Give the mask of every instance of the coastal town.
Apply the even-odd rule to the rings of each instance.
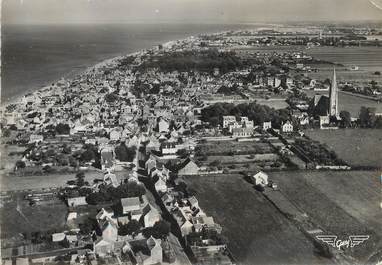
[[[343,134],[359,132],[373,144],[380,145],[380,130],[382,126],[382,89],[380,71],[363,69],[356,65],[347,65],[317,58],[310,51],[323,48],[354,49],[365,48],[380,49],[381,42],[371,37],[382,33],[380,29],[360,28],[342,28],[333,26],[302,31],[242,30],[200,35],[161,44],[151,48],[102,62],[71,79],[62,79],[37,91],[29,93],[1,108],[1,175],[1,256],[3,265],[50,264],[146,264],[258,264],[279,262],[277,255],[294,252],[297,246],[302,250],[283,262],[302,264],[375,264],[381,261],[382,233],[378,177],[360,178],[366,174],[372,175],[381,169],[381,153],[375,153],[375,161],[364,161],[362,152],[372,157],[363,147],[357,147],[358,157],[320,139],[321,133],[338,140]],[[358,248],[336,248],[321,242],[316,236],[331,234],[344,236],[348,233],[367,234],[370,239]],[[240,226],[253,226],[248,234],[236,232],[238,240],[231,237]],[[345,194],[355,192],[356,206],[348,206]],[[361,191],[346,190],[346,181],[354,181]],[[347,226],[346,232],[335,223],[343,216]],[[347,98],[363,99],[360,105],[345,102]],[[337,202],[333,194],[339,190],[344,194]],[[256,238],[252,250],[247,238]],[[239,218],[244,220],[239,224],[234,221]],[[353,144],[349,141],[340,146]]]

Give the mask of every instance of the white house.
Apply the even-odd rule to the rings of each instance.
[[[223,116],[223,128],[226,128],[231,124],[235,122],[236,122],[236,117],[234,116]]]
[[[177,148],[175,143],[173,142],[164,142],[166,143],[162,143],[160,148],[163,155],[167,155],[176,154],[178,150],[178,148]]]
[[[166,120],[162,119],[160,119],[160,121],[158,123],[158,128],[159,132],[168,132],[169,128],[169,124]]]
[[[166,182],[161,178],[163,177],[159,177],[158,181],[156,181],[154,185],[155,185],[155,189],[159,192],[159,191],[164,192],[168,191],[167,190],[167,187]]]
[[[144,221],[144,226],[147,227],[153,227],[155,223],[161,220],[161,216],[159,212],[155,208],[150,205],[149,207],[149,211],[145,214],[143,219]]]
[[[288,121],[282,125],[281,128],[282,132],[284,133],[288,133],[293,132],[293,125],[289,122],[291,121]]]
[[[86,197],[82,196],[84,197],[80,197],[68,198],[67,200],[69,208],[70,207],[75,207],[80,206],[87,205],[86,198]]]
[[[189,159],[187,159],[180,165],[180,169],[178,170],[178,174],[179,176],[184,175],[194,175],[198,174],[200,169],[199,168],[195,162]]]
[[[121,130],[115,129],[111,131],[110,134],[110,140],[115,141],[116,141],[120,140],[121,136],[122,135]]]
[[[161,246],[161,239],[155,239],[155,238],[151,236],[147,241],[147,245],[150,251],[150,256],[148,259],[144,260],[143,264],[145,265],[162,264],[163,260],[163,250]]]
[[[255,183],[255,185],[259,185],[264,186],[268,185],[268,175],[265,173],[261,171],[259,172],[252,177]]]
[[[265,131],[272,128],[272,126],[271,121],[266,121],[268,122],[263,122],[263,130],[265,130]]]

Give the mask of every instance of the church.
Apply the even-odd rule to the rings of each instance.
[[[336,122],[340,120],[338,108],[338,89],[336,77],[336,72],[334,68],[333,75],[329,92],[329,96],[323,95],[315,95],[313,99],[311,100],[310,105],[310,113],[315,117],[319,117],[320,121],[320,125],[328,125],[331,123]]]

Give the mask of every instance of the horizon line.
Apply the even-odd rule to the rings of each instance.
[[[0,21],[3,26],[5,25],[78,25],[82,24],[87,25],[92,24],[96,25],[97,24],[187,24],[210,25],[218,24],[223,25],[238,25],[275,24],[312,24],[316,23],[331,24],[339,23],[343,24],[362,23],[382,23],[382,18],[380,19],[358,19],[350,20],[346,19],[332,20],[271,20],[245,21],[237,21],[215,20],[205,20],[201,21],[189,20],[176,20],[178,19],[170,20],[132,20],[110,21],[107,20],[103,21],[48,21],[14,22],[8,22]]]

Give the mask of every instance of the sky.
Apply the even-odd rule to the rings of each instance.
[[[228,23],[247,22],[318,21],[382,20],[382,0],[2,0],[2,23],[22,24],[31,23],[37,24],[58,23],[101,23],[142,22],[154,23],[165,22]]]

